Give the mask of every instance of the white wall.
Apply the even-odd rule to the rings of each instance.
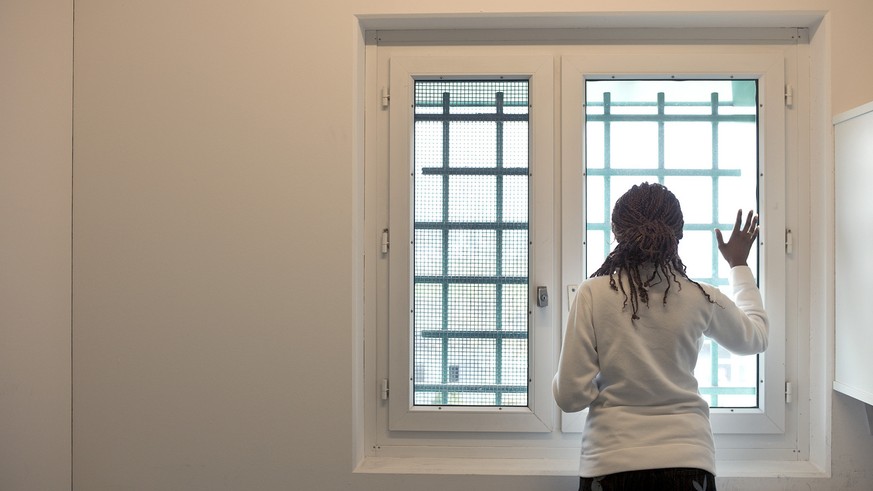
[[[72,212],[73,485],[77,491],[178,489],[193,490],[402,490],[472,489],[493,490],[576,489],[574,478],[362,475],[352,473],[352,352],[355,292],[354,210],[357,95],[354,15],[425,12],[646,11],[652,2],[624,0],[586,6],[571,0],[449,0],[421,5],[387,0],[316,2],[203,0],[131,2],[75,1],[75,94],[70,96],[71,2],[7,0],[0,5],[0,51],[2,57],[2,196],[0,371],[0,490],[69,488],[70,408],[70,216]],[[873,4],[865,0],[778,0],[765,9],[830,10],[832,110],[835,114],[873,99],[873,58],[855,56],[873,43]],[[723,479],[720,490],[873,489],[873,447],[862,405],[836,394],[833,406],[833,479]],[[757,11],[761,2],[673,0],[662,11]],[[70,102],[75,99],[73,201],[70,206]]]
[[[0,490],[37,491],[69,489],[71,438],[70,330],[71,322],[71,233],[72,23],[72,6],[70,1],[48,0],[36,2],[0,2]]]

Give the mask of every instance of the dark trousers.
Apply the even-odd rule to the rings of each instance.
[[[581,478],[579,491],[716,491],[715,476],[704,470],[688,468],[667,468],[636,471],[622,472],[594,478]]]

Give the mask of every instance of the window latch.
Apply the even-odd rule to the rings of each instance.
[[[793,247],[794,243],[791,229],[786,229],[785,236],[785,249],[787,254],[793,254]]]
[[[537,286],[537,306],[542,308],[548,306],[549,300],[547,288],[546,286]]]
[[[386,255],[389,251],[390,240],[389,239],[389,229],[383,229],[381,236],[381,253]]]

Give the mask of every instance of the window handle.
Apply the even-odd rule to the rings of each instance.
[[[548,306],[549,300],[547,288],[546,286],[537,286],[537,306],[542,308]]]

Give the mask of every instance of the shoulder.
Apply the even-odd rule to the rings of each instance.
[[[716,286],[706,282],[696,282],[699,287],[709,294],[713,295],[716,294],[720,294],[721,290]],[[690,285],[691,281],[690,280],[687,281]]]
[[[684,293],[687,289],[687,292],[699,295],[701,290],[716,304],[724,306],[723,300],[730,298],[717,286],[704,281],[694,281],[684,277],[681,281],[681,292]]]
[[[612,288],[609,276],[598,276],[596,277],[592,277],[585,280],[579,285],[579,292],[585,292],[593,294],[604,291],[611,291]]]

